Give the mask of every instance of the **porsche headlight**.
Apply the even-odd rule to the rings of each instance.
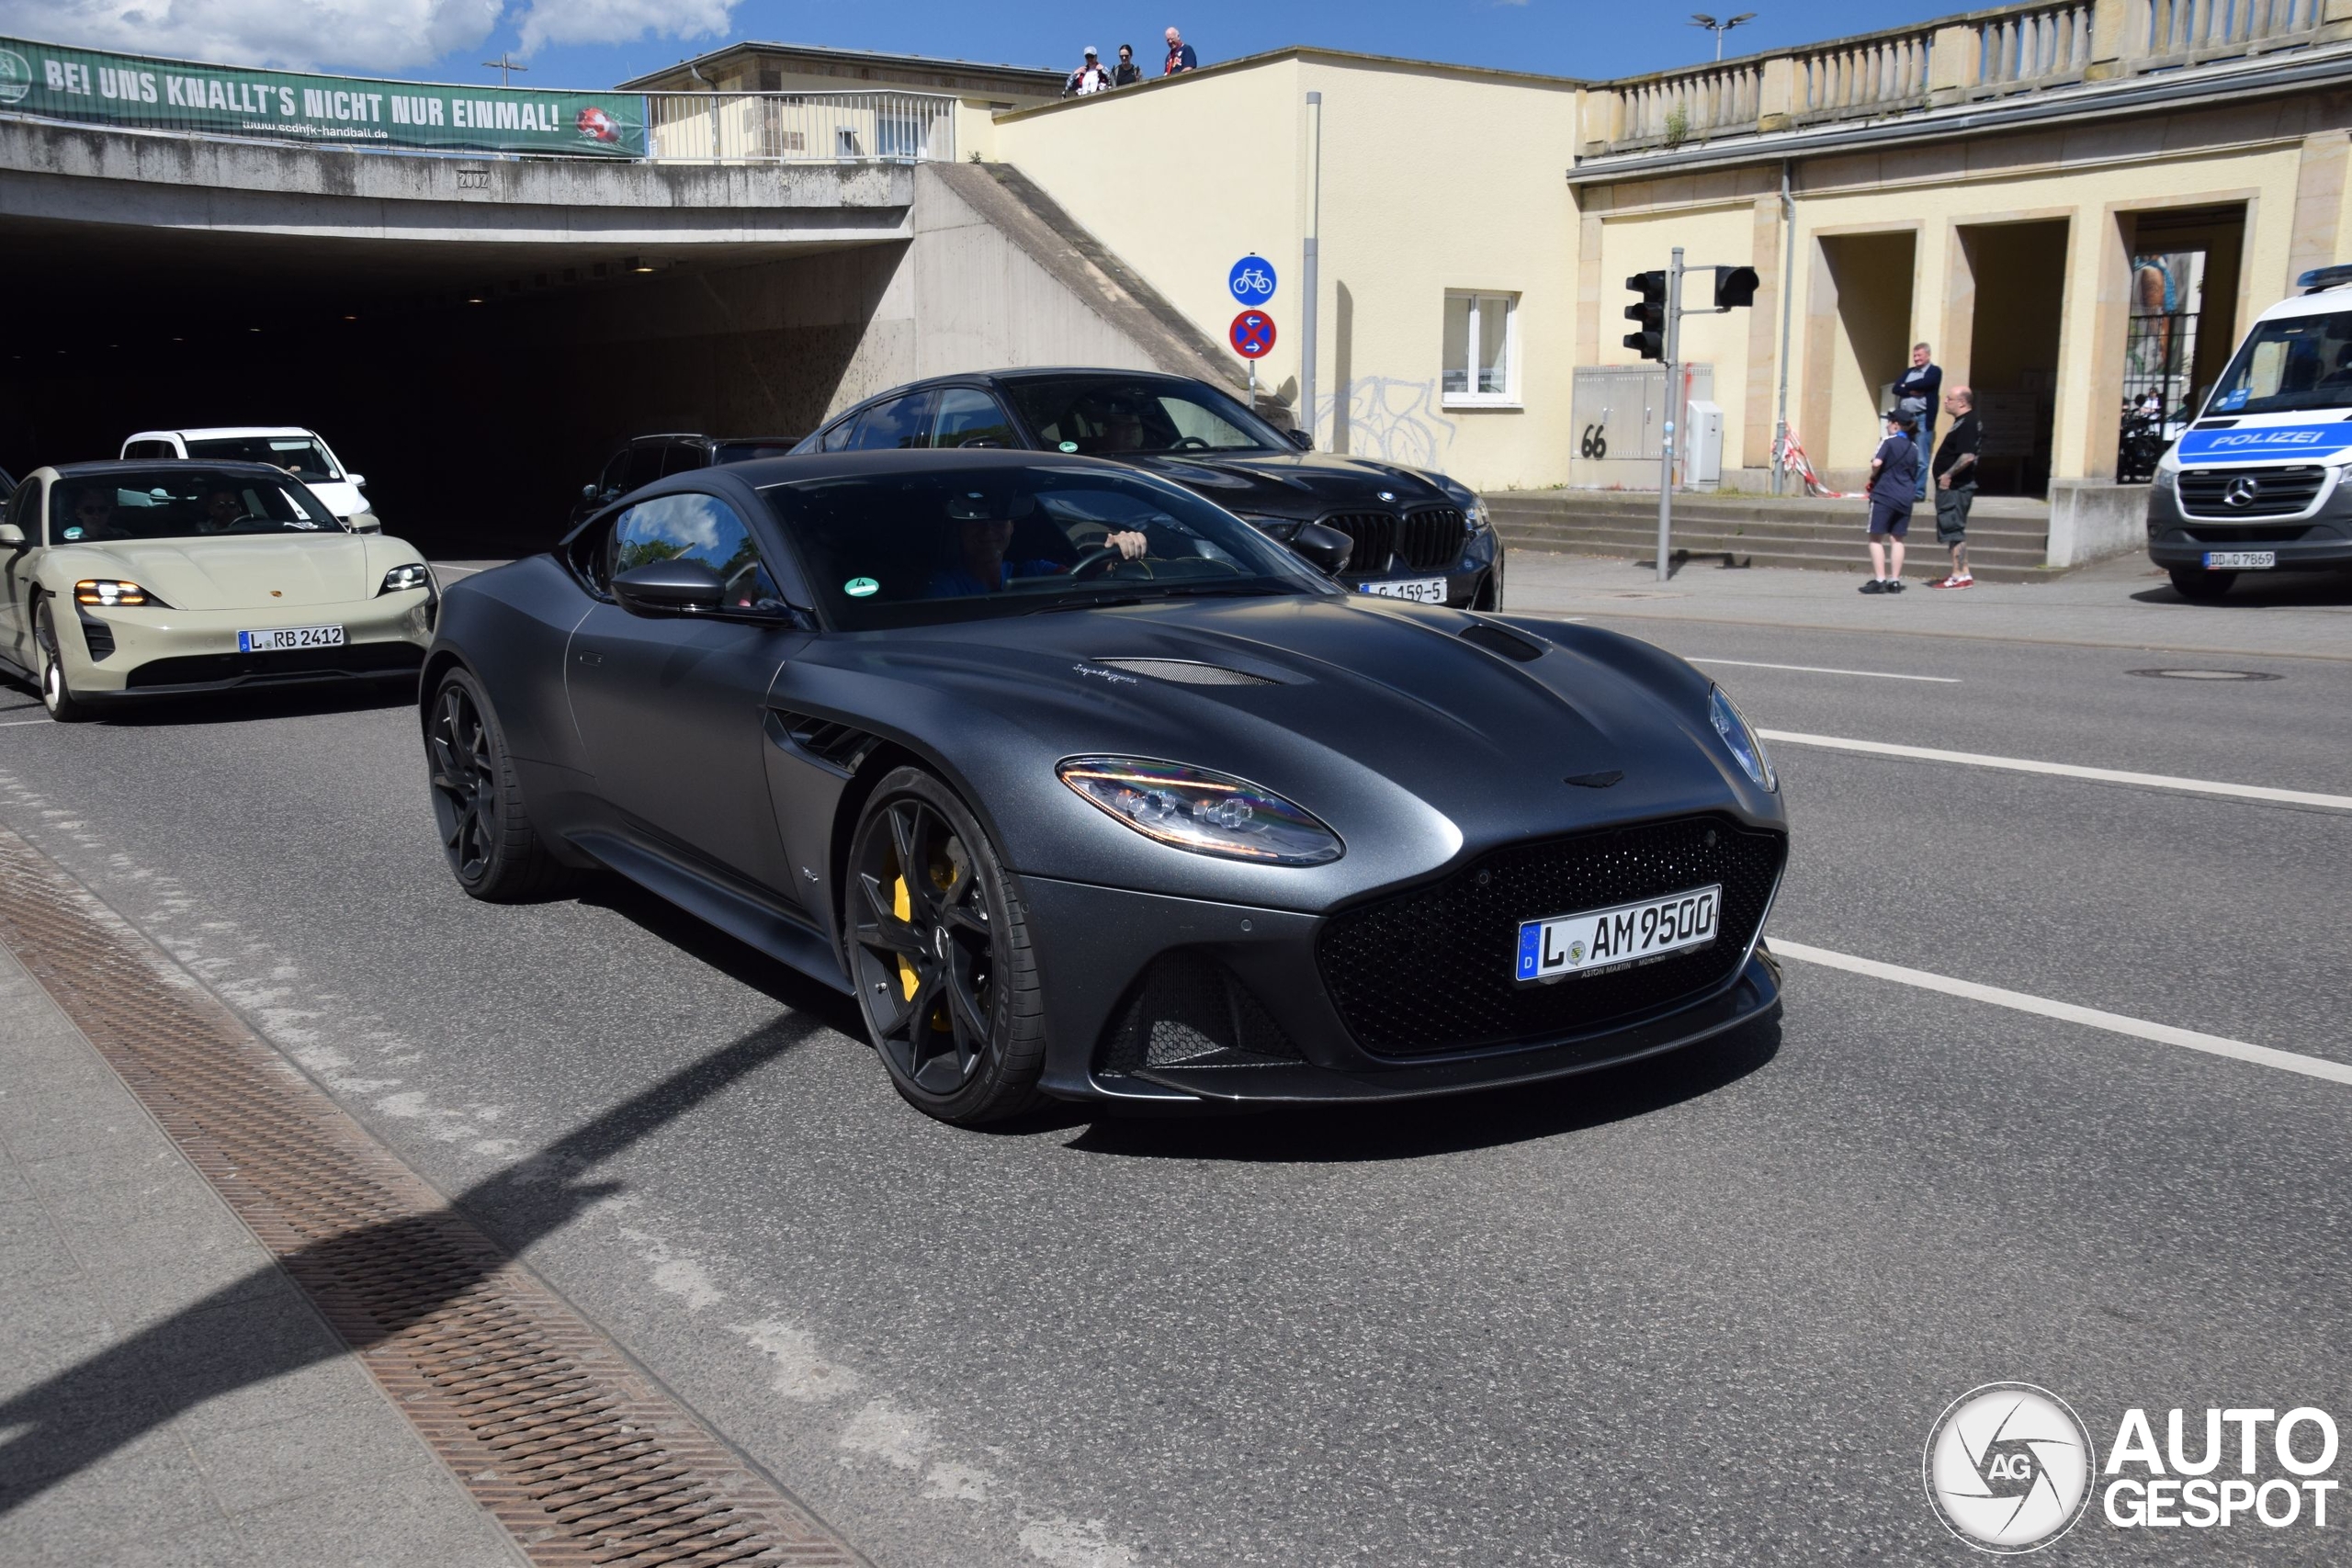
[[[150,594],[137,582],[122,580],[81,580],[74,584],[74,599],[78,604],[108,608],[161,606],[162,602]]]
[[[411,563],[391,569],[386,575],[379,591],[379,594],[420,589],[429,587],[431,581],[427,567],[421,563]]]
[[[1710,712],[1713,725],[1748,777],[1767,792],[1777,792],[1777,773],[1761,741],[1720,687],[1711,689]]]
[[[1212,771],[1148,759],[1103,756],[1069,758],[1057,766],[1057,776],[1082,797],[1139,833],[1171,847],[1217,857],[1283,865],[1318,865],[1340,858],[1345,851],[1337,834],[1309,813],[1283,797],[1240,779]]]

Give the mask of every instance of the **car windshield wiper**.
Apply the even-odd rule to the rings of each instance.
[[[1027,615],[1062,610],[1125,607],[1181,597],[1205,596],[1263,596],[1289,594],[1298,591],[1283,585],[1269,583],[1204,583],[1170,586],[1144,593],[1125,594],[1105,598],[1069,594],[1023,612]]]

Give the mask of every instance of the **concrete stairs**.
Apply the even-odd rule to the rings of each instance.
[[[1673,506],[1672,552],[1677,560],[1828,570],[1861,577],[1867,574],[1867,502],[1678,492]],[[1483,497],[1505,542],[1513,547],[1645,561],[1655,559],[1657,501],[1654,492],[1563,490],[1489,492]],[[2060,574],[2047,566],[2048,507],[2028,498],[1979,496],[1973,508],[1968,532],[1973,575],[1988,581],[2040,581]],[[1932,506],[1916,506],[1906,542],[1905,579],[1917,580],[1949,561],[1936,542]]]

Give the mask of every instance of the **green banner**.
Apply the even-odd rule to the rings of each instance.
[[[646,155],[645,99],[637,94],[482,88],[206,65],[156,58],[114,54],[0,38],[0,110],[103,124],[373,147],[639,157]]]

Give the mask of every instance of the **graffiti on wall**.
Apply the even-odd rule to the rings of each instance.
[[[1313,429],[1328,435],[1329,450],[1380,458],[1409,466],[1434,468],[1451,446],[1457,426],[1440,413],[1438,381],[1410,381],[1385,377],[1364,377],[1347,381],[1338,392],[1317,400]]]

